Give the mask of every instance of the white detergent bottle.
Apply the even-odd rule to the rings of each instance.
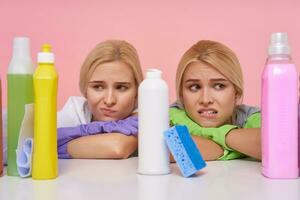
[[[146,74],[146,78],[140,85],[138,91],[138,99],[139,121],[138,152],[139,150],[138,165],[138,173],[148,175],[161,175],[170,173],[169,158],[169,152],[163,136],[163,132],[169,128],[169,116],[168,112],[169,108],[169,93],[168,86],[162,78],[162,71],[155,69],[148,69]]]

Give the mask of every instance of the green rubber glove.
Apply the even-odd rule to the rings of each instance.
[[[222,161],[228,160],[230,160],[242,158],[248,157],[247,156],[241,153],[236,151],[232,151],[224,149],[223,155],[219,158],[217,159],[220,160],[224,160]]]
[[[226,143],[226,135],[233,129],[237,128],[237,126],[227,124],[216,128],[202,128],[201,133],[200,135],[204,137],[212,140],[223,147],[224,148],[232,151],[232,149],[227,146]]]
[[[175,108],[170,108],[169,112],[171,125],[177,125],[182,124],[180,125],[185,125],[188,127],[189,131],[192,135],[201,136],[212,140],[223,147],[223,148],[228,150],[230,151],[234,151],[226,145],[226,135],[233,129],[237,128],[237,126],[233,125],[226,125],[228,124],[215,128],[203,128],[188,117],[184,110],[179,109]]]
[[[169,111],[170,122],[171,126],[178,125],[183,124],[181,125],[186,125],[188,129],[191,134],[196,135],[198,131],[199,133],[199,127],[201,131],[202,127],[201,127],[196,123],[188,117],[184,110],[175,108],[170,108]]]

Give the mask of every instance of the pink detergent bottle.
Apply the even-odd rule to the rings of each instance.
[[[299,175],[300,177],[300,100],[299,98],[298,107],[298,163]]]
[[[290,50],[288,42],[288,38],[286,33],[273,33],[271,37],[271,42],[268,51],[268,58],[262,76],[262,97],[261,101],[262,117],[262,126],[261,130],[262,142],[262,174],[269,178],[279,179],[298,178],[298,94],[298,77],[296,68],[291,59],[290,54]]]

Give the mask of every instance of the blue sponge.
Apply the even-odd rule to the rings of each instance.
[[[186,126],[177,125],[170,128],[166,131],[164,133],[164,137],[167,144],[172,154],[178,165],[180,170],[184,177],[188,177],[194,174],[199,170],[205,167],[207,165],[206,164],[201,155],[197,147],[192,139]]]

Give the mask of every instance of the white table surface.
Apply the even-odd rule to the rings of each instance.
[[[5,174],[0,180],[0,200],[28,199],[33,200],[53,200],[57,199],[70,200],[85,199],[90,200],[94,199],[101,200],[115,199],[120,200],[132,200],[136,199],[143,200],[178,200],[191,200],[195,199],[200,200],[214,199],[227,200],[240,199],[289,200],[300,200],[300,179],[288,180],[274,180],[265,178],[261,174],[261,163],[247,160],[219,161],[206,162],[208,166],[191,178],[186,178],[182,177],[176,164],[171,165],[172,174],[160,176],[150,176],[140,175],[136,173],[137,165],[137,157],[123,160],[81,160],[77,159],[65,160],[59,160],[59,177],[53,180],[41,181],[32,180],[31,178],[10,177]]]

